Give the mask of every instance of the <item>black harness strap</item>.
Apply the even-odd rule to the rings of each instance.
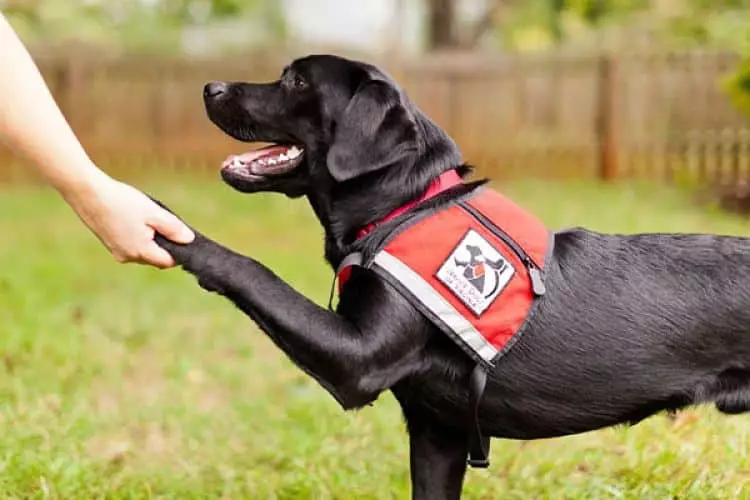
[[[334,274],[333,280],[330,291],[328,305],[328,309],[335,313],[333,305],[334,297],[339,274],[343,269],[352,266],[363,266],[363,255],[359,252],[355,252],[348,255],[342,260]]]
[[[468,465],[474,468],[485,468],[489,467],[490,439],[482,435],[479,419],[479,408],[482,396],[486,385],[487,377],[487,372],[484,366],[478,364],[473,370],[470,376],[469,395],[470,419],[469,448],[469,456]]]

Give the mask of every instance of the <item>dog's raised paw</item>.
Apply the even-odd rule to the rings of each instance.
[[[164,236],[158,233],[154,234],[154,241],[162,248],[167,251],[178,264],[183,265],[187,263],[193,251],[191,247],[196,244],[199,235],[196,235],[196,239],[192,242],[187,244],[176,243],[168,239]]]

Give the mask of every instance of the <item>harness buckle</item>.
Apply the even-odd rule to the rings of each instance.
[[[470,467],[475,468],[480,468],[484,469],[489,467],[490,463],[488,458],[481,459],[469,458],[467,462]]]

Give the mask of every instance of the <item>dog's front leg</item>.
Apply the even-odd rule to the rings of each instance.
[[[437,500],[460,499],[465,472],[467,467],[468,439],[466,432],[441,426],[432,422],[427,422],[418,418],[411,418],[407,415],[408,426],[410,438],[410,459],[412,490],[412,499],[417,500]]]
[[[255,321],[267,334],[295,363],[327,389],[345,409],[362,407],[377,398],[378,394],[418,368],[421,350],[415,347],[419,332],[411,337],[402,335],[404,326],[394,320],[384,321],[381,311],[365,311],[353,320],[319,306],[296,291],[267,268],[256,261],[236,253],[197,233],[195,241],[187,245],[178,245],[157,235],[157,243],[164,247],[184,269],[196,276],[201,287],[225,296]]]

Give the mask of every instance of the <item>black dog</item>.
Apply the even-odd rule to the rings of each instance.
[[[524,334],[490,374],[478,417],[484,433],[495,437],[527,440],[580,433],[618,424],[633,424],[658,412],[712,401],[724,414],[750,411],[750,239],[707,235],[606,235],[578,228],[555,233],[554,252],[546,270],[546,293],[529,319]],[[421,195],[431,181],[449,169],[457,169],[465,180],[470,172],[453,141],[409,100],[395,82],[374,66],[331,56],[312,56],[294,61],[275,82],[264,84],[211,82],[203,90],[209,119],[240,142],[264,141],[278,146],[228,159],[221,173],[226,183],[243,192],[274,191],[293,197],[306,196],[325,231],[325,257],[334,270],[350,251],[376,248],[393,225],[389,221],[362,238],[356,238],[360,229]],[[414,499],[459,498],[465,472],[469,433],[467,380],[475,363],[393,288],[368,270],[355,269],[333,313],[305,298],[261,264],[225,248],[199,234],[195,242],[182,246],[157,238],[183,268],[195,275],[204,289],[222,294],[253,319],[292,361],[321,384],[347,410],[370,404],[385,390],[391,390],[402,406],[410,437],[412,492]],[[467,181],[408,212],[406,218],[455,202],[484,183]]]

